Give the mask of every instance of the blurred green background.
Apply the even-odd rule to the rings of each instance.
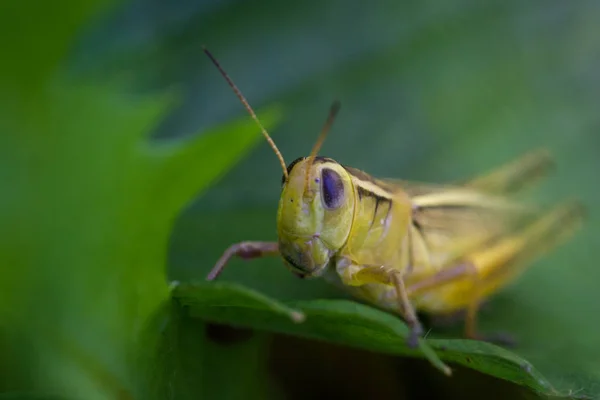
[[[332,1],[277,2],[140,0],[124,2],[5,2],[0,8],[0,30],[5,54],[0,67],[0,216],[1,297],[0,387],[7,398],[170,398],[175,399],[330,398],[334,395],[361,398],[535,398],[542,396],[597,398],[600,394],[600,307],[598,258],[600,138],[600,3],[593,1],[502,2]],[[217,71],[200,49],[204,43],[215,55],[265,121],[287,162],[309,153],[334,98],[342,102],[342,110],[320,153],[378,176],[437,182],[461,179],[487,170],[541,146],[553,151],[559,169],[535,196],[544,204],[579,197],[590,212],[584,229],[570,242],[539,262],[511,287],[497,295],[481,316],[482,329],[509,331],[520,340],[514,352],[532,364],[552,385],[538,393],[518,385],[528,377],[527,367],[507,381],[476,372],[484,366],[456,367],[452,378],[446,378],[425,361],[343,346],[344,340],[315,341],[259,329],[240,315],[238,329],[210,323],[169,302],[169,281],[200,281],[229,244],[244,240],[274,240],[281,171],[273,154]],[[346,297],[322,281],[299,281],[276,259],[247,262],[234,260],[221,277],[285,302]],[[459,338],[461,326],[431,330],[428,338]]]

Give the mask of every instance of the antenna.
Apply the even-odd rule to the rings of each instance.
[[[283,156],[270,136],[259,120],[255,113],[241,92],[233,82],[213,55],[209,52],[205,46],[202,46],[203,50],[220,72],[248,112],[257,124],[261,130],[263,135],[269,144],[271,146],[280,162],[286,182],[288,178],[287,168]]]
[[[305,181],[304,188],[305,192],[308,184],[308,182],[311,168],[315,158],[323,143],[328,133],[341,106],[340,102],[337,100],[333,102],[330,108],[329,114],[325,123],[318,137],[316,142],[313,147],[309,157],[308,162],[306,169]]]

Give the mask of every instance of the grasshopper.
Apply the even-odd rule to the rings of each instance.
[[[424,332],[417,311],[435,315],[466,311],[465,337],[499,342],[503,339],[480,334],[476,326],[476,318],[482,302],[511,282],[535,260],[571,236],[583,219],[583,207],[576,201],[566,201],[549,210],[516,201],[513,196],[546,175],[553,165],[550,155],[546,150],[534,151],[487,174],[454,184],[435,184],[376,178],[362,171],[317,155],[340,107],[338,102],[333,103],[325,124],[309,156],[299,158],[287,165],[277,147],[240,91],[209,51],[204,49],[258,126],[277,156],[283,170],[281,194],[277,214],[278,241],[274,242],[246,241],[229,246],[207,276],[207,280],[214,280],[233,256],[246,259],[279,255],[287,267],[301,278],[322,277],[349,290],[356,297],[381,308],[399,314],[409,326],[408,346],[414,347]]]

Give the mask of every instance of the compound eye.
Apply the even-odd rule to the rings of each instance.
[[[321,175],[322,188],[321,193],[324,206],[329,209],[335,209],[341,206],[344,200],[344,183],[340,175],[336,172],[328,168],[322,168]]]

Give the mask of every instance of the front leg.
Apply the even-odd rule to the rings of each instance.
[[[407,341],[408,347],[415,348],[418,344],[418,339],[423,335],[423,329],[412,304],[409,300],[402,272],[395,269],[383,266],[361,266],[349,263],[342,262],[338,264],[337,271],[341,279],[343,284],[350,286],[361,286],[366,284],[375,283],[394,286],[398,303],[399,311],[404,318],[410,329],[410,333]]]
[[[244,259],[249,259],[262,257],[270,255],[275,255],[279,254],[277,242],[258,242],[248,241],[246,242],[242,242],[231,245],[224,253],[209,273],[206,279],[209,281],[215,280],[222,271],[228,262],[234,255]]]

